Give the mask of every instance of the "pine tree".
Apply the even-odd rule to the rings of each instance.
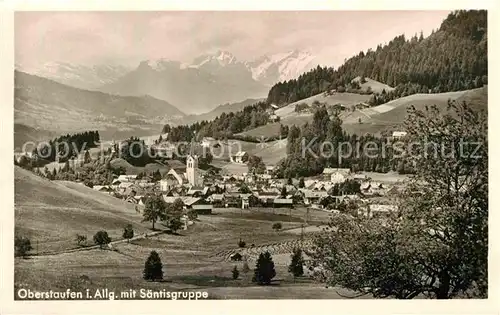
[[[299,181],[298,187],[300,188],[304,188],[305,186],[305,182],[303,177],[301,177]]]
[[[282,198],[286,198],[287,194],[287,191],[286,186],[283,186],[281,192],[281,196]]]
[[[256,266],[254,270],[254,276],[252,280],[253,282],[257,282],[260,285],[270,285],[272,278],[276,277],[276,272],[274,267],[274,263],[270,254],[267,250],[265,253],[261,253],[256,263]]]
[[[239,276],[239,272],[236,265],[235,265],[232,271],[232,277],[235,281]]]
[[[143,277],[145,280],[149,280],[153,281],[158,280],[162,280],[163,278],[162,262],[157,252],[156,251],[152,251],[149,256],[145,263],[145,265],[143,273]]]
[[[298,277],[303,275],[304,274],[303,270],[303,266],[304,262],[302,255],[302,252],[300,248],[295,248],[291,257],[291,262],[288,268],[288,271],[294,275],[294,277]]]

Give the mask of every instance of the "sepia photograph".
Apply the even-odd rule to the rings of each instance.
[[[13,117],[14,187],[13,238],[13,286],[9,285],[15,301],[172,300],[362,300],[489,299],[488,276],[489,237],[488,102],[488,11],[483,9],[427,10],[391,10],[241,11],[14,11]]]

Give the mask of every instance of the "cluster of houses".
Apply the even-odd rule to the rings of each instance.
[[[372,204],[368,201],[371,197],[383,196],[397,191],[398,187],[394,186],[390,187],[385,184],[371,180],[364,175],[352,173],[349,169],[325,168],[322,176],[314,179],[306,179],[303,187],[286,183],[286,180],[273,178],[273,166],[267,166],[265,174],[257,174],[227,175],[216,177],[202,176],[198,168],[198,157],[189,155],[187,159],[185,171],[172,168],[158,181],[154,182],[149,178],[139,178],[135,175],[121,175],[114,180],[111,185],[103,186],[93,186],[95,190],[119,196],[128,202],[144,206],[148,195],[152,193],[161,194],[166,204],[171,204],[177,199],[181,199],[186,210],[193,210],[199,214],[210,214],[214,208],[221,208],[228,207],[245,209],[253,207],[293,208],[296,204],[320,210],[326,210],[325,204],[334,206],[344,202],[354,201],[363,205],[361,212],[365,215],[371,217],[379,213],[395,211],[393,206]],[[359,181],[362,193],[354,194],[346,194],[342,192],[334,192],[334,186],[349,180]]]

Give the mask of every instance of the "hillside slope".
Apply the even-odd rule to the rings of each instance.
[[[113,137],[117,138],[124,135],[151,133],[151,130],[158,130],[162,124],[173,121],[185,115],[175,107],[164,101],[147,96],[139,97],[125,97],[74,88],[43,78],[16,71],[15,76],[15,88],[14,119],[16,124],[21,124],[36,129],[40,129],[58,134],[73,133],[86,130],[99,130],[102,138]],[[29,138],[29,130],[24,129],[24,137]]]
[[[294,79],[277,83],[269,90],[268,101],[277,104],[287,104],[326,91],[348,85],[352,79],[358,76],[368,77],[398,89],[397,95],[392,99],[406,95],[431,91],[436,93],[465,90],[481,87],[488,83],[487,10],[458,10],[450,13],[443,21],[439,29],[425,38],[421,35],[407,38],[404,34],[396,37],[384,45],[380,44],[374,49],[362,51],[348,59],[338,68],[317,67],[313,70]]]
[[[92,244],[92,237],[98,230],[107,230],[112,239],[120,239],[124,225],[132,224],[137,234],[147,229],[141,222],[141,216],[135,212],[134,205],[125,202],[116,198],[93,190],[81,184],[70,182],[62,182],[52,181],[39,177],[28,171],[16,166],[14,174],[15,204],[15,234],[29,237],[33,247],[38,246],[39,252],[48,252],[76,247],[75,238],[77,234],[86,235]]]
[[[407,116],[408,107],[413,106],[418,109],[423,109],[427,106],[436,105],[439,109],[443,111],[447,109],[448,100],[467,101],[472,106],[478,108],[487,108],[487,87],[463,91],[431,94],[416,94],[401,98],[384,104],[360,111],[364,117],[360,116],[362,123],[359,123],[359,119],[354,115],[343,118],[343,127],[347,132],[357,134],[371,133],[376,134],[396,128],[400,127]]]
[[[406,117],[408,108],[411,104],[417,108],[422,109],[426,106],[436,105],[440,108],[444,110],[448,104],[448,100],[467,101],[472,101],[472,106],[487,107],[487,87],[481,88],[463,91],[441,93],[425,94],[416,94],[400,98],[381,105],[359,110],[351,111],[345,111],[341,116],[343,123],[343,128],[349,133],[361,135],[366,133],[379,134],[385,131],[391,130],[402,124]],[[322,93],[311,97],[288,105],[275,111],[281,118],[280,123],[272,123],[241,133],[243,135],[266,138],[278,136],[280,131],[280,124],[291,126],[295,125],[299,126],[312,121],[313,114],[309,112],[301,113],[294,112],[295,104],[304,102],[309,105],[316,101],[325,102],[329,105],[333,105],[339,103],[349,106],[362,102],[370,96],[346,93],[337,93],[331,96],[326,96]]]
[[[362,83],[361,82],[361,78],[362,77],[358,76],[351,81],[353,82],[359,82],[360,86],[363,91],[367,91],[369,87],[374,93],[380,93],[384,90],[387,92],[394,90],[394,88],[388,85],[372,79],[367,77],[364,78],[366,82]]]

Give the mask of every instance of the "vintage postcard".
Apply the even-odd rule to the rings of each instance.
[[[7,285],[15,304],[37,301],[63,302],[166,300],[365,300],[491,299],[488,263],[489,250],[488,41],[488,9],[458,9],[384,10],[247,11],[133,10],[122,11],[20,10],[13,12],[13,80],[13,221],[13,284]]]

